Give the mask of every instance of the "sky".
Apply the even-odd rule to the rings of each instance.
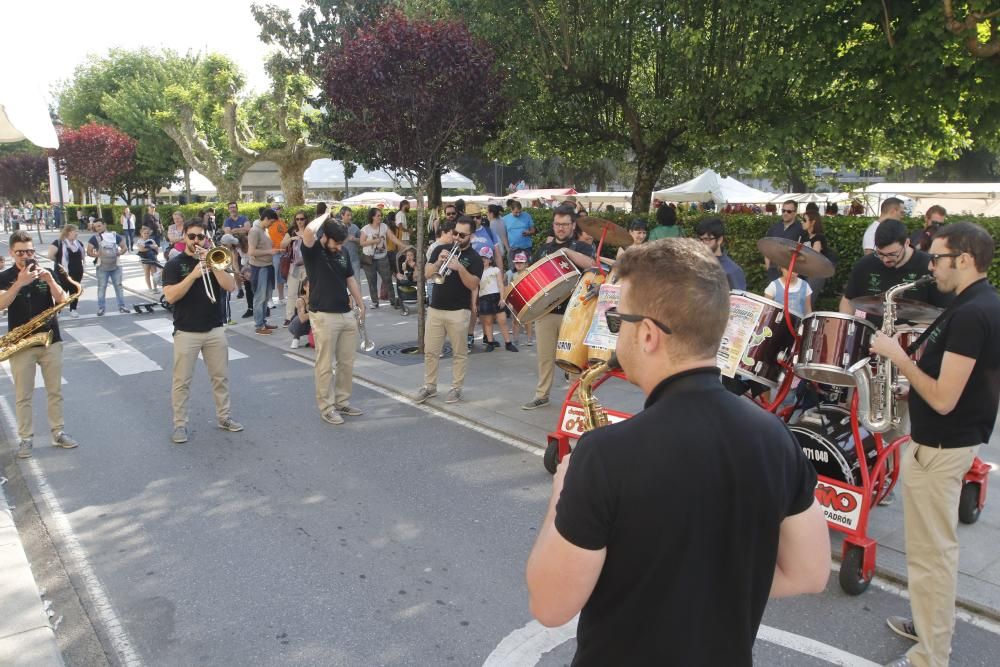
[[[180,53],[215,51],[228,56],[238,64],[247,78],[248,89],[264,92],[268,82],[263,69],[264,58],[270,48],[258,41],[259,28],[250,12],[251,0],[27,0],[3,0],[4,47],[0,54],[0,80],[17,81],[17,88],[30,86],[51,100],[53,88],[62,80],[71,78],[76,67],[85,62],[90,54],[106,55],[110,48],[137,49],[143,47],[154,49],[169,48]],[[256,0],[262,4],[274,4],[290,10],[295,15],[304,0]]]

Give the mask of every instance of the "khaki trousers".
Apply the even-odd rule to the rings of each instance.
[[[906,655],[916,667],[944,667],[948,666],[955,621],[955,604],[959,559],[959,545],[957,533],[958,509],[963,477],[970,467],[980,446],[947,449],[925,446],[912,442],[907,445],[902,457],[902,477],[905,539],[909,590],[913,620],[919,639]]]
[[[173,337],[174,355],[172,396],[174,428],[188,424],[188,403],[190,386],[196,360],[201,352],[211,383],[218,421],[221,422],[230,417],[230,399],[228,373],[228,345],[226,335],[222,327],[217,327],[207,332],[192,332],[176,331]]]
[[[64,430],[61,388],[62,342],[55,342],[46,347],[38,346],[27,348],[13,355],[9,360],[15,388],[15,407],[18,435],[19,439],[31,439],[33,435],[33,419],[32,400],[34,391],[35,371],[36,364],[40,367],[47,395],[48,422],[51,434],[55,437]]]
[[[353,369],[359,337],[357,320],[352,312],[344,313],[310,312],[310,320],[316,348],[316,355],[314,371],[316,400],[321,414],[326,414],[330,409],[346,407],[352,392]],[[334,374],[333,363],[336,367],[334,392],[331,398],[331,381]]]
[[[286,282],[287,287],[286,292],[285,319],[291,320],[296,311],[295,307],[299,291],[305,276],[304,267],[300,267],[291,266],[289,272]]]
[[[425,329],[425,386],[436,389],[438,375],[439,359],[446,335],[451,344],[453,357],[453,375],[452,388],[459,389],[463,387],[468,357],[467,330],[471,309],[449,311],[436,309],[431,306],[428,311]]]
[[[559,332],[562,323],[563,315],[550,313],[534,321],[536,340],[538,382],[534,399],[549,398],[554,373],[556,348]]]

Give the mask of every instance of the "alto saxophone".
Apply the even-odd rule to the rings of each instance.
[[[896,402],[896,395],[900,389],[899,385],[898,370],[890,360],[882,356],[878,357],[874,376],[871,371],[869,358],[867,356],[849,368],[856,382],[856,390],[858,394],[858,419],[871,433],[882,433],[898,426],[901,420]],[[904,283],[893,287],[885,292],[883,303],[883,321],[881,329],[883,335],[894,337],[896,333],[896,297],[904,292],[933,281],[933,276],[928,275],[910,283]]]
[[[5,361],[18,352],[31,347],[40,346],[48,347],[51,343],[53,335],[52,331],[37,331],[43,326],[58,312],[78,299],[82,293],[82,286],[71,278],[62,266],[58,266],[70,283],[75,286],[75,293],[66,298],[63,302],[55,305],[32,318],[27,322],[13,329],[0,338],[0,361]]]

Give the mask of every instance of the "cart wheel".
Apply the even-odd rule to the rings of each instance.
[[[981,510],[979,506],[980,484],[970,482],[963,485],[960,498],[959,511],[959,518],[962,523],[967,524],[974,524],[978,520]]]
[[[543,464],[545,468],[549,473],[554,475],[557,469],[558,463],[558,442],[554,440],[550,440],[543,456]]]
[[[872,579],[863,577],[862,570],[864,552],[863,548],[851,546],[848,550],[841,564],[839,575],[839,582],[843,591],[849,595],[859,595],[865,591],[869,586]]]

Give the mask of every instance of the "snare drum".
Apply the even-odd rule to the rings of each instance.
[[[848,314],[820,311],[804,316],[800,330],[801,342],[799,352],[795,359],[794,372],[801,378],[823,384],[846,387],[854,387],[856,383],[849,369],[855,363],[869,356],[870,339],[878,329],[871,323]]]
[[[553,254],[543,257],[513,279],[504,292],[503,299],[520,323],[529,323],[547,314],[557,307],[571,295],[580,278],[580,272],[562,249]]]
[[[784,378],[785,370],[781,363],[791,358],[794,351],[795,339],[786,322],[783,306],[775,301],[747,292],[735,290],[730,293],[730,320],[727,325],[724,343],[720,348],[718,360],[726,375],[725,370],[730,369],[733,375],[739,375],[773,388],[778,387]],[[798,318],[791,314],[793,328],[798,326]],[[735,356],[739,354],[738,363]]]

